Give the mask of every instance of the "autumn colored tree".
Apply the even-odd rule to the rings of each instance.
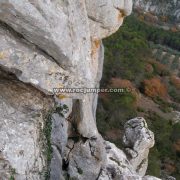
[[[171,82],[179,91],[180,89],[180,78],[174,75],[172,76],[171,77]]]
[[[167,96],[167,90],[166,86],[162,83],[160,79],[156,77],[153,78],[148,80],[144,80],[143,85],[143,89],[145,94],[150,97],[154,98],[159,96],[163,98]]]
[[[111,87],[118,88],[133,88],[133,85],[131,81],[125,79],[117,78],[112,78],[110,84],[111,82]]]

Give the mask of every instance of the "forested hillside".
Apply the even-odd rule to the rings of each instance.
[[[122,147],[120,142],[122,137],[124,123],[129,119],[138,116],[142,116],[147,119],[149,127],[155,134],[156,145],[151,151],[149,161],[148,174],[160,177],[168,176],[170,175],[180,179],[180,94],[180,80],[179,76],[180,64],[180,33],[178,32],[163,30],[143,21],[132,14],[126,19],[124,24],[118,32],[104,41],[105,49],[105,62],[103,76],[101,83],[101,87],[121,88],[128,88],[132,90],[124,93],[100,94],[99,103],[97,113],[97,121],[99,130],[107,140],[113,141],[117,146]]]

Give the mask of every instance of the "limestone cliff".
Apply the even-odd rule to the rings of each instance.
[[[101,40],[115,32],[121,25],[125,16],[131,14],[132,4],[131,0],[44,0],[0,0],[0,88],[1,86],[0,96],[0,179],[5,180],[10,179],[25,180],[52,179],[52,180],[75,179],[81,180],[132,179],[155,180],[155,177],[145,176],[147,165],[149,148],[153,147],[154,141],[153,133],[147,128],[147,124],[143,118],[136,118],[128,121],[125,127],[124,144],[125,148],[125,152],[117,148],[114,144],[104,141],[97,129],[95,116],[97,100],[97,94],[69,93],[61,93],[56,96],[53,91],[54,88],[98,88],[102,74],[103,58],[104,49]]]

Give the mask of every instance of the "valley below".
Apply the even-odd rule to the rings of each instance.
[[[136,11],[130,16],[126,18],[124,24],[118,32],[104,41],[105,49],[105,58],[103,76],[101,83],[101,87],[122,88],[129,88],[133,91],[126,93],[114,93],[108,94],[104,93],[100,94],[97,112],[97,124],[100,131],[105,139],[115,143],[118,147],[122,148],[121,140],[122,138],[124,122],[136,116],[144,117],[147,121],[149,128],[155,133],[155,146],[150,150],[149,159],[148,174],[163,178],[171,176],[175,177],[177,180],[180,179],[180,33],[178,30],[174,31],[171,27],[166,30],[153,22],[146,20],[147,13],[142,13],[137,14],[137,8]]]

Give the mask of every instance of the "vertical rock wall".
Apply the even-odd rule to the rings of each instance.
[[[97,94],[71,93],[60,92],[56,97],[53,93],[53,88],[98,88],[102,74],[104,49],[101,40],[118,30],[122,23],[125,16],[130,15],[132,8],[132,0],[126,0],[21,0],[0,0],[0,67],[1,71],[0,78],[0,143],[0,178],[4,180],[8,179],[29,180],[47,179],[58,180],[69,179],[86,180],[126,179],[130,177],[137,179],[149,179],[152,177],[143,177],[146,170],[147,164],[143,167],[142,161],[147,158],[149,148],[153,145],[154,139],[146,142],[148,130],[144,132],[144,126],[141,125],[144,120],[135,119],[135,123],[140,129],[134,132],[141,134],[143,147],[145,152],[142,156],[130,157],[120,150],[113,144],[104,141],[97,129],[95,116],[97,101]],[[132,142],[130,147],[128,144],[128,135],[125,143],[130,152],[139,150],[137,146],[138,138]],[[138,164],[142,165],[141,169],[145,169],[139,172]],[[132,160],[133,157],[138,160]]]

